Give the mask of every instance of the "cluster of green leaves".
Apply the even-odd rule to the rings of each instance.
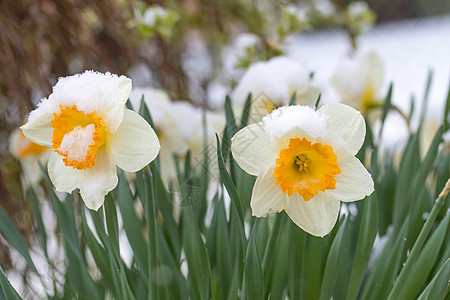
[[[48,290],[51,299],[99,299],[104,298],[129,299],[331,299],[445,299],[449,294],[450,244],[448,201],[438,196],[449,176],[450,154],[440,148],[443,131],[448,129],[450,93],[446,103],[444,123],[438,131],[426,155],[421,159],[419,143],[422,125],[409,138],[398,167],[393,164],[393,155],[381,153],[374,141],[372,130],[368,122],[366,140],[358,156],[363,162],[370,153],[370,170],[375,183],[375,192],[364,200],[356,202],[356,212],[352,209],[340,218],[332,232],[323,238],[311,236],[296,226],[284,212],[265,218],[252,217],[249,203],[254,179],[239,168],[230,152],[230,138],[249,121],[250,95],[241,116],[236,119],[228,97],[225,106],[227,124],[220,141],[217,135],[217,162],[221,181],[213,198],[208,200],[209,162],[206,154],[202,166],[192,166],[189,152],[183,166],[178,165],[177,185],[168,191],[160,176],[158,159],[136,174],[136,180],[131,185],[121,173],[117,189],[107,195],[104,206],[97,212],[87,210],[76,192],[62,200],[53,191],[47,177],[49,196],[60,231],[66,259],[63,287]],[[0,207],[0,233],[24,258],[32,272],[38,273],[28,247],[4,211]],[[28,195],[34,214],[37,237],[48,261],[53,259],[47,255],[47,237],[39,203],[34,191],[30,190]],[[21,299],[4,274],[0,268],[0,299]],[[131,268],[127,266],[120,253],[119,232],[125,232],[133,253]],[[382,116],[383,123],[390,109],[392,86],[386,98]],[[142,100],[140,114],[152,124],[149,111]],[[95,261],[96,277],[87,259],[89,252]],[[227,209],[225,190],[231,201]],[[141,215],[137,209],[140,205],[144,209]],[[119,214],[123,222],[119,228]]]

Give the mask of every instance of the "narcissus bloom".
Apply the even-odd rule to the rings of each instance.
[[[51,148],[39,145],[27,139],[19,128],[17,128],[10,134],[9,141],[9,151],[14,157],[20,161],[22,172],[22,181],[25,188],[32,186],[36,186],[43,177],[42,171],[40,170],[39,163],[43,165],[47,163],[50,153]]]
[[[143,118],[133,111],[125,109],[125,104],[130,94],[132,85],[129,78],[108,73],[104,74],[91,71],[87,71],[83,73],[59,79],[57,83],[53,88],[53,93],[47,98],[41,101],[36,109],[30,113],[27,123],[21,127],[25,136],[35,143],[53,148],[54,152],[50,156],[48,164],[49,177],[55,186],[57,191],[71,193],[75,188],[79,188],[81,196],[88,208],[96,210],[103,204],[105,195],[117,185],[118,180],[116,166],[128,172],[134,172],[139,170],[155,159],[159,152],[160,147],[158,139],[152,128]]]
[[[169,183],[177,175],[173,154],[184,164],[186,152],[190,149],[191,155],[192,163],[196,164],[204,158],[204,154],[210,154],[214,155],[207,160],[210,162],[216,162],[215,151],[211,149],[205,149],[205,142],[209,145],[216,145],[212,142],[215,136],[213,132],[220,132],[225,127],[225,119],[224,115],[208,111],[205,112],[206,122],[206,142],[205,140],[202,113],[201,109],[185,101],[172,101],[164,91],[151,88],[138,88],[131,91],[130,100],[134,109],[138,111],[142,97],[145,103],[149,108],[158,137],[164,151],[161,151],[159,158],[161,163],[161,174],[165,183]],[[217,169],[214,164],[209,170]]]
[[[382,103],[380,92],[383,85],[384,73],[383,63],[377,52],[370,52],[364,55],[360,55],[342,60],[332,77],[331,81],[334,87],[337,91],[341,99],[341,102],[362,111],[367,111],[378,106]]]
[[[271,112],[276,108],[288,104],[293,94],[296,93],[296,103],[303,105],[314,105],[318,98],[320,92],[318,88],[314,87],[311,83],[308,70],[301,63],[288,57],[281,56],[276,57],[264,62],[258,62],[250,66],[245,73],[232,93],[231,98],[237,111],[242,111],[243,106],[249,93],[251,93],[253,98],[250,113],[250,122],[260,121],[263,116]]]
[[[242,169],[248,173],[257,176],[251,199],[251,205],[253,216],[264,217],[269,213],[285,210],[294,223],[310,234],[323,237],[331,231],[337,219],[341,201],[350,202],[362,199],[374,191],[374,185],[371,176],[359,160],[354,156],[363,144],[365,133],[365,123],[360,113],[351,107],[341,104],[336,103],[325,105],[316,111],[309,106],[287,106],[279,108],[263,118],[262,122],[249,125],[238,132],[232,139],[232,148],[233,156]]]

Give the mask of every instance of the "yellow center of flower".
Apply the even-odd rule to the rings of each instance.
[[[337,157],[331,146],[318,143],[313,143],[305,138],[291,138],[288,147],[280,151],[279,156],[276,160],[276,164],[274,171],[275,183],[280,185],[283,192],[290,196],[297,192],[302,196],[305,201],[309,200],[320,191],[324,191],[327,189],[335,189],[336,182],[335,175],[340,174],[341,170],[338,165]]]
[[[380,102],[376,100],[376,92],[374,88],[370,87],[364,89],[362,95],[362,110],[367,111],[368,111],[374,108],[379,107],[380,103]]]
[[[80,112],[75,105],[66,107],[60,106],[60,113],[53,113],[54,117],[51,122],[51,126],[54,128],[53,133],[52,144],[54,151],[63,156],[63,160],[66,166],[71,166],[74,168],[81,170],[88,168],[92,168],[95,164],[94,160],[99,149],[105,142],[106,136],[106,127],[102,119],[95,112],[87,114],[81,111]]]
[[[47,148],[47,147],[39,145],[31,141],[23,135],[22,131],[21,130],[18,136],[16,147],[17,145],[17,156],[20,158],[24,158],[31,155],[38,155],[44,152]]]

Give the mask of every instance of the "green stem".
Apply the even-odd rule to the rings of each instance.
[[[277,213],[275,217],[274,221],[267,245],[264,253],[262,265],[263,274],[267,273],[267,268],[269,267],[275,245],[276,240],[278,236],[279,231],[282,219],[282,213]]]
[[[158,275],[156,270],[158,262],[157,261],[156,233],[156,223],[155,196],[153,182],[153,176],[149,167],[148,168],[144,178],[146,182],[145,187],[146,209],[145,213],[146,213],[148,240],[149,245],[148,250],[149,273],[151,276],[154,271],[155,278],[155,282],[158,282]],[[148,284],[149,288],[148,299],[159,299],[159,289],[158,285],[154,285],[153,281],[150,275]]]
[[[412,268],[426,239],[437,216],[445,201],[445,198],[439,196],[436,200],[434,205],[429,216],[426,221],[419,235],[412,248],[411,252],[406,261],[404,266],[401,271],[389,295],[388,300],[398,299],[398,295],[406,280],[408,275]]]

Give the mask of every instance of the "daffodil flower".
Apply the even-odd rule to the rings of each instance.
[[[140,102],[143,96],[145,104],[150,108],[154,124],[161,144],[164,151],[161,151],[159,158],[161,163],[161,174],[164,182],[167,184],[176,177],[176,169],[173,155],[175,154],[184,164],[186,151],[191,150],[192,163],[196,164],[203,160],[205,153],[214,155],[207,160],[211,163],[217,161],[214,157],[216,151],[207,151],[205,148],[205,142],[209,145],[213,145],[214,133],[223,130],[225,123],[225,118],[223,114],[206,111],[206,137],[207,141],[205,141],[202,113],[201,109],[185,101],[172,101],[164,91],[151,88],[138,88],[131,91],[130,100],[134,109],[138,110],[140,106]],[[216,165],[210,166],[210,170],[217,169]]]
[[[25,187],[36,186],[43,177],[42,171],[40,170],[39,163],[45,165],[48,160],[51,148],[39,145],[31,141],[25,137],[20,129],[16,128],[10,135],[9,140],[9,151],[15,158],[19,160],[22,170],[22,182]]]
[[[341,61],[331,79],[333,85],[341,98],[341,102],[362,111],[367,111],[373,108],[379,107],[381,103],[381,99],[380,92],[383,85],[384,71],[382,60],[376,52],[372,51],[364,55],[358,55],[354,57],[348,58]]]
[[[259,122],[263,116],[269,113],[274,109],[283,105],[287,105],[294,92],[296,96],[296,103],[303,105],[314,105],[320,92],[319,89],[311,85],[308,71],[305,66],[295,60],[288,57],[281,56],[276,57],[264,62],[258,62],[250,66],[232,93],[231,98],[237,111],[242,111],[243,106],[249,93],[253,94],[252,105],[250,112],[250,121]]]
[[[130,94],[132,85],[129,78],[108,73],[104,74],[91,71],[87,71],[83,73],[59,79],[57,83],[53,88],[53,93],[47,98],[41,101],[36,109],[30,113],[27,123],[21,127],[25,136],[35,143],[53,148],[54,152],[49,156],[48,169],[49,176],[57,191],[70,193],[78,187],[82,198],[88,208],[96,210],[103,204],[105,195],[115,187],[118,182],[116,166],[128,172],[134,172],[139,170],[155,159],[159,152],[160,146],[157,136],[149,124],[138,114],[125,108],[125,104]]]
[[[247,173],[257,176],[253,189],[251,200],[252,212],[254,216],[263,217],[270,213],[285,210],[294,223],[310,234],[323,237],[331,231],[337,219],[341,201],[350,202],[362,199],[373,192],[374,186],[371,176],[359,160],[354,156],[363,144],[365,133],[365,123],[360,113],[351,107],[341,104],[336,103],[325,105],[316,111],[309,106],[287,106],[279,108],[263,118],[262,122],[249,125],[238,132],[232,139],[232,153],[236,161]]]

